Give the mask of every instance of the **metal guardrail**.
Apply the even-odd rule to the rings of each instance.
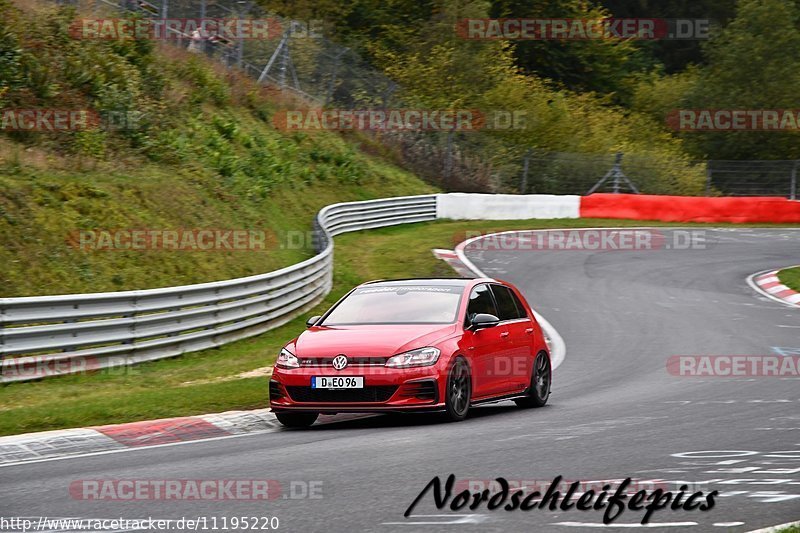
[[[272,329],[284,324],[321,302],[331,289],[333,268],[333,236],[347,232],[393,225],[434,220],[436,216],[436,194],[333,204],[322,209],[315,219],[315,238],[318,254],[298,264],[264,274],[216,282],[154,289],[102,293],[11,298],[0,298],[0,356],[2,360],[0,383],[38,379],[45,377],[134,364],[218,346]]]

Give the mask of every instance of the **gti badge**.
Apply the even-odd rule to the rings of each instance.
[[[348,360],[345,354],[339,354],[333,359],[332,364],[335,370],[343,370],[348,364]]]

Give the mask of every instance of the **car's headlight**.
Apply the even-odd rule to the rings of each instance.
[[[299,368],[300,366],[299,362],[296,356],[290,352],[286,348],[282,348],[278,358],[276,364],[279,368]]]
[[[422,366],[429,366],[435,364],[439,358],[440,350],[433,347],[426,347],[406,352],[390,357],[385,364],[386,367],[397,368],[402,368]]]

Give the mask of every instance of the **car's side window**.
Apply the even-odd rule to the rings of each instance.
[[[501,321],[509,320],[513,320],[524,317],[524,313],[520,313],[514,300],[514,296],[509,288],[499,285],[492,285],[492,291],[494,294],[498,309],[500,314],[498,315]]]
[[[509,292],[515,303],[518,313],[518,318],[529,318],[525,307],[518,297],[514,291],[509,289]]]
[[[522,303],[519,298],[513,290],[509,290],[513,299],[514,297],[514,303],[517,307],[517,316],[520,318],[529,318],[528,313],[525,309],[525,307]]]
[[[470,294],[467,310],[467,321],[470,321],[477,314],[485,313],[497,316],[498,312],[495,303],[488,285],[481,285],[474,287]]]

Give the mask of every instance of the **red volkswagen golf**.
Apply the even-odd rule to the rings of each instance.
[[[550,395],[551,367],[549,352],[542,331],[529,306],[517,289],[508,283],[493,279],[415,279],[364,283],[352,290],[323,315],[309,318],[308,329],[281,349],[269,387],[271,407],[280,422],[289,427],[309,426],[322,414],[348,412],[441,411],[452,421],[464,420],[471,406],[509,399],[524,407],[542,407]]]

